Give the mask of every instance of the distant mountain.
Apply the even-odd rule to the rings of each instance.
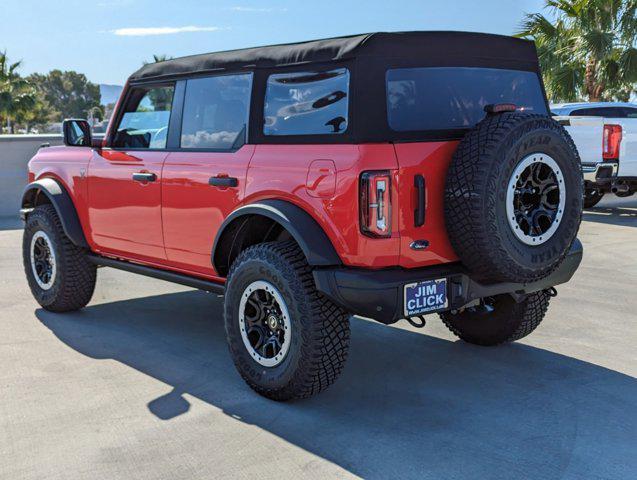
[[[119,85],[100,84],[99,87],[100,87],[101,101],[102,105],[107,105],[111,103],[115,103],[118,99],[120,94],[123,89],[123,87]]]

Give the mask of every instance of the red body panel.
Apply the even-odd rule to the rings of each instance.
[[[88,218],[88,168],[93,152],[88,148],[69,148],[61,146],[41,148],[28,164],[28,175],[30,181],[48,177],[56,179],[69,193],[76,209],[86,238],[92,248],[96,247],[91,241],[91,225]]]
[[[445,226],[444,211],[444,189],[447,172],[452,156],[456,149],[458,142],[431,142],[427,143],[403,143],[394,145],[400,167],[398,176],[399,190],[399,208],[393,212],[397,215],[401,235],[400,244],[400,265],[406,268],[411,268],[455,261],[459,260],[450,244]],[[425,224],[419,227],[414,227],[414,212],[417,200],[413,177],[418,174],[425,178]],[[412,250],[409,245],[416,240],[427,240],[430,246],[424,250]]]
[[[255,147],[250,145],[246,145],[234,153],[200,152],[170,152],[164,164],[162,179],[162,211],[164,239],[167,258],[174,266],[210,275],[215,273],[211,263],[211,254],[215,235],[225,218],[237,208],[243,197],[247,169]],[[218,187],[209,185],[208,180],[215,176],[238,178],[238,187]]]
[[[258,145],[249,167],[244,204],[251,203],[267,198],[280,198],[295,204],[309,213],[319,224],[327,234],[344,264],[372,268],[379,268],[398,264],[399,250],[399,234],[386,239],[373,239],[365,236],[360,232],[358,215],[358,185],[360,172],[364,170],[396,170],[398,166],[392,144],[374,144],[367,145]],[[331,196],[316,196],[316,189],[307,189],[308,177],[314,176],[316,160],[327,160],[334,163],[336,171],[336,193]],[[332,179],[324,177],[322,183],[331,183]],[[395,216],[393,230],[398,230]]]
[[[161,206],[161,174],[164,159],[168,156],[167,152],[147,151],[135,151],[127,152],[104,149],[95,151],[89,166],[88,206],[90,223],[92,228],[92,240],[99,252],[107,252],[143,260],[157,261],[166,259],[162,231]],[[157,181],[141,183],[132,179],[133,173],[151,173],[156,175]]]
[[[444,223],[443,194],[446,171],[458,142],[430,142],[426,143],[339,145],[247,145],[235,152],[124,152],[73,147],[42,149],[30,163],[30,173],[36,177],[50,176],[59,180],[69,192],[75,204],[89,245],[96,252],[220,281],[211,264],[210,254],[217,230],[225,218],[238,207],[270,198],[287,200],[308,212],[325,231],[345,265],[366,268],[402,267],[411,268],[456,261],[457,257],[449,244]],[[359,227],[359,181],[361,172],[370,170],[387,170],[391,171],[392,234],[390,238],[372,238],[362,234]],[[415,174],[422,174],[426,181],[426,220],[423,227],[414,227],[415,192],[413,181]],[[213,187],[208,184],[209,178],[218,175],[238,178],[238,187]],[[157,174],[157,181],[144,184],[131,180],[134,172],[149,172]],[[429,249],[416,251],[408,247],[413,240],[429,241]]]

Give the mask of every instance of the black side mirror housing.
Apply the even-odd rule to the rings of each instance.
[[[90,125],[87,120],[81,119],[65,119],[63,122],[63,127],[64,143],[67,146],[82,147],[92,147],[93,145]]]

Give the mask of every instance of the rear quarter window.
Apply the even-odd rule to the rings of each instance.
[[[286,135],[309,135],[340,134],[346,131],[348,126],[348,111],[350,74],[346,68],[340,68],[327,71],[312,71],[277,74],[270,75],[267,80],[264,113],[264,134],[269,136]]]
[[[386,75],[388,122],[393,131],[419,131],[442,130],[471,128],[485,116],[484,107],[489,104],[514,103],[521,111],[544,114],[548,114],[547,108],[538,75],[533,72],[484,68],[454,67],[425,67],[388,70]]]

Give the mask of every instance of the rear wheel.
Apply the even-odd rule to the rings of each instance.
[[[65,234],[55,208],[49,204],[36,207],[27,217],[23,237],[23,262],[26,276],[32,293],[37,302],[45,309],[56,312],[66,312],[83,308],[90,300],[93,294],[96,281],[96,266],[89,262],[85,250],[73,244]]]
[[[243,251],[233,263],[227,280],[224,310],[225,326],[230,352],[237,369],[248,385],[260,394],[275,400],[285,400],[308,397],[321,391],[334,382],[344,366],[349,344],[349,315],[318,292],[315,287],[311,271],[301,250],[294,241],[262,243]]]
[[[516,341],[528,335],[535,330],[543,319],[547,310],[550,298],[550,294],[546,291],[540,291],[528,295],[522,302],[516,302],[512,296],[507,294],[499,295],[482,299],[479,305],[466,308],[459,312],[445,312],[440,314],[442,321],[456,336],[469,343],[486,346],[491,346]]]

